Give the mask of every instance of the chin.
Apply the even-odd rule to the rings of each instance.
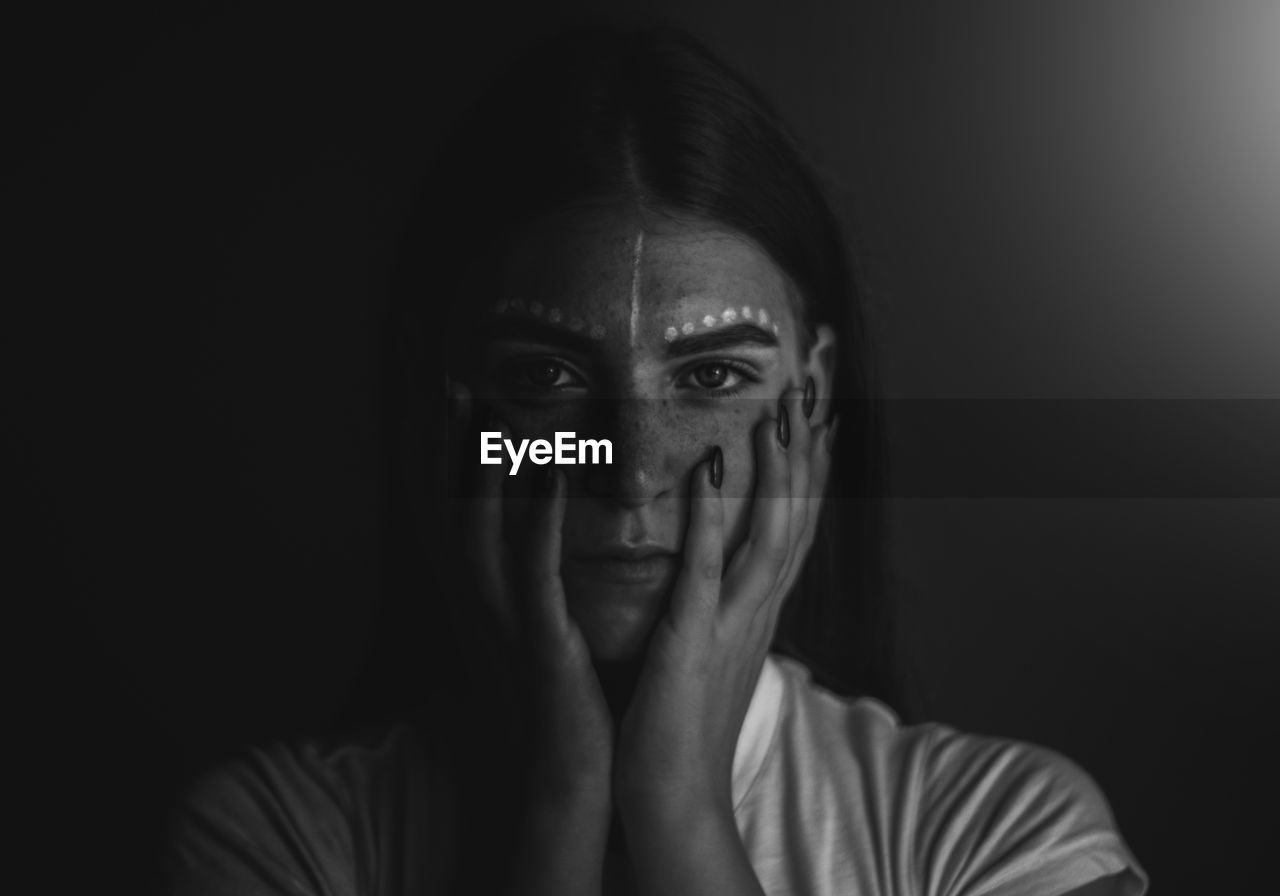
[[[667,608],[668,589],[664,583],[644,586],[565,581],[567,612],[578,626],[594,659],[606,662],[623,662],[643,657],[650,633]]]

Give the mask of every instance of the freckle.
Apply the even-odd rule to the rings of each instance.
[[[576,317],[571,318],[569,325],[570,329],[575,332],[579,332],[585,327],[585,323],[582,318]]]
[[[548,319],[553,323],[559,323],[562,319],[562,313],[560,309],[556,308],[553,308],[549,310]]]
[[[690,334],[695,330],[695,325],[691,322],[686,322],[681,328],[682,333],[686,335]]]
[[[716,322],[716,318],[711,315],[706,315],[703,319],[703,325],[708,328],[713,326]]]
[[[738,314],[735,308],[728,308],[721,315],[723,321],[727,323],[731,323],[737,320]]]
[[[590,337],[594,339],[602,339],[605,334],[605,328],[601,325],[597,324],[592,326],[589,332]]]
[[[545,307],[539,302],[534,302],[530,304],[529,309],[530,313],[534,315],[541,315]]]
[[[664,335],[666,342],[671,342],[675,340],[678,334],[676,327],[668,327],[665,331]]]

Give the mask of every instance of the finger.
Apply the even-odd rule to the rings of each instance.
[[[507,552],[503,537],[504,498],[503,491],[508,472],[505,459],[499,464],[480,464],[476,478],[476,493],[471,499],[466,543],[468,556],[476,576],[481,595],[509,635],[514,636],[518,629],[514,608],[510,599],[507,576]],[[508,431],[499,424],[495,424],[493,429],[500,429],[505,438]]]
[[[722,476],[723,457],[717,446],[709,458],[696,466],[691,474],[689,519],[682,548],[682,565],[673,590],[668,618],[677,631],[685,631],[694,626],[702,626],[713,621],[720,602],[724,555],[724,518],[723,501],[718,482],[713,482],[713,470],[718,464]]]
[[[781,586],[783,594],[788,593],[798,578],[815,540],[823,506],[827,483],[829,479],[832,458],[829,434],[832,427],[827,424],[820,424],[812,428],[809,456],[807,493],[804,497],[803,515],[799,533],[795,536],[788,569]]]
[[[806,390],[790,389],[783,393],[779,401],[780,409],[784,407],[791,422],[789,443],[787,453],[790,471],[790,495],[789,548],[781,579],[789,582],[793,568],[799,563],[800,553],[796,549],[803,534],[810,510],[809,483],[811,472],[811,453],[814,440],[809,415],[805,413]]]
[[[570,627],[561,575],[562,551],[562,529],[567,501],[567,488],[563,476],[555,466],[551,465],[535,471],[536,490],[530,512],[530,535],[523,561],[529,588],[528,609],[533,648],[555,654],[568,636]]]
[[[821,424],[813,429],[811,442],[804,535],[809,537],[810,543],[820,517],[832,466],[831,436],[832,424]]]
[[[833,465],[833,442],[838,423],[838,419],[814,428],[810,457],[809,502],[808,529],[815,529],[820,517]]]
[[[805,393],[803,389],[790,389],[784,393],[779,403],[786,408],[791,422],[790,443],[787,448],[791,479],[790,490],[792,501],[792,521],[790,532],[793,545],[801,532],[807,511],[809,478],[811,463],[812,425],[808,416],[804,413]]]
[[[780,415],[761,420],[752,431],[756,468],[756,477],[751,509],[751,520],[746,539],[735,553],[725,577],[727,590],[734,600],[742,599],[755,603],[769,595],[782,572],[789,548],[790,500],[790,462],[787,448],[780,437],[780,425],[784,418]]]

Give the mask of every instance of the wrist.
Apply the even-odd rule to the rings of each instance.
[[[613,778],[613,796],[620,812],[641,816],[656,816],[707,815],[715,812],[732,816],[731,774],[728,768],[689,767],[638,768],[635,764],[621,763],[615,768]]]
[[[636,871],[639,892],[643,894],[743,894],[763,896],[728,801],[705,799],[674,800],[633,806],[621,814],[629,854]]]
[[[524,896],[584,896],[601,893],[608,824],[608,804],[600,811],[599,807],[580,802],[553,800],[530,800],[526,805],[517,849],[506,870],[507,885],[502,892]]]
[[[569,812],[588,811],[593,808],[607,814],[611,807],[612,799],[610,780],[607,770],[567,769],[561,763],[547,762],[536,762],[531,766],[526,794],[529,804],[555,811]]]
[[[674,784],[615,789],[614,797],[620,818],[627,831],[629,842],[634,837],[653,837],[669,831],[679,836],[681,832],[704,829],[709,825],[724,826],[727,821],[731,825],[734,819],[731,796],[728,788],[714,788],[701,782],[697,784]]]

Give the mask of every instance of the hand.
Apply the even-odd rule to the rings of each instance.
[[[710,475],[713,458],[693,470],[689,521],[684,541],[681,571],[674,587],[669,612],[654,631],[636,691],[621,726],[615,758],[615,794],[630,844],[646,835],[645,827],[711,817],[732,822],[731,768],[740,729],[773,635],[783,601],[798,576],[814,537],[830,466],[828,424],[810,425],[803,411],[803,392],[791,389],[780,398],[778,416],[761,421],[754,430],[756,480],[748,535],[724,567],[723,500]]]
[[[521,842],[511,868],[511,885],[522,893],[598,893],[611,806],[610,783],[613,743],[612,720],[593,667],[586,642],[567,612],[560,576],[562,524],[567,501],[567,482],[554,467],[532,469],[537,486],[521,529],[530,534],[524,543],[510,546],[504,538],[504,514],[509,510],[503,487],[510,479],[507,462],[499,465],[481,465],[468,530],[468,552],[482,596],[506,636],[512,655],[521,658],[515,673],[526,685],[531,721],[529,792],[512,796],[526,811]],[[502,430],[504,439],[511,434],[496,422],[489,428]],[[465,392],[458,403],[467,406]]]

